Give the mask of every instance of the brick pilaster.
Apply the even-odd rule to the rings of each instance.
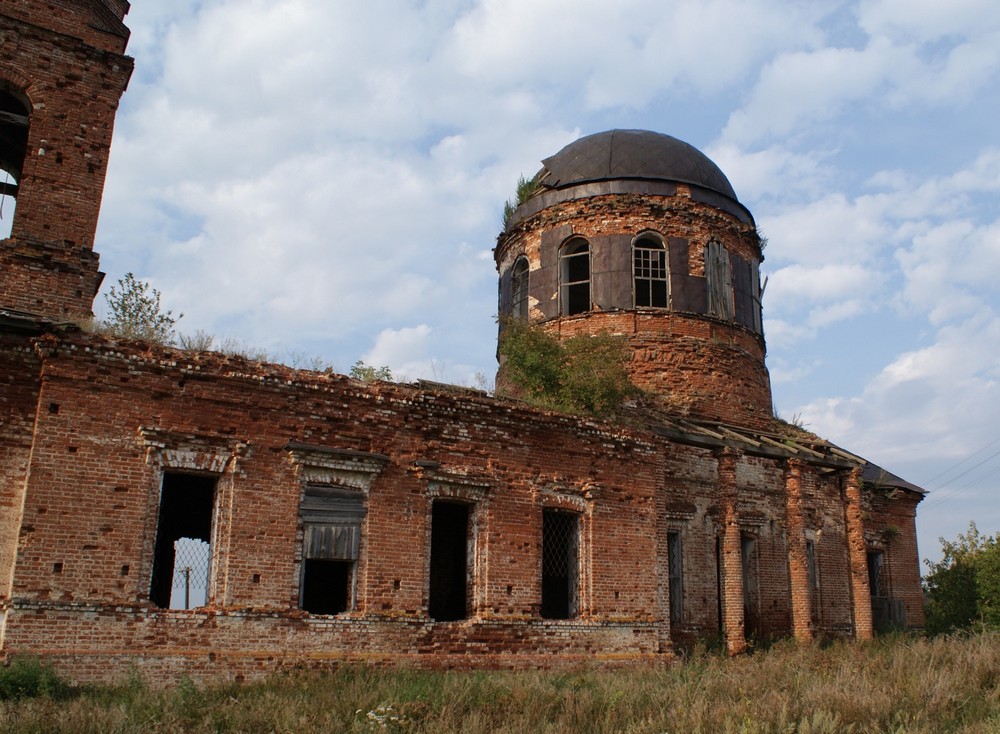
[[[871,596],[868,577],[866,545],[864,538],[861,504],[860,469],[856,468],[842,479],[849,557],[854,625],[856,639],[871,639],[873,635],[873,625],[871,603]]]
[[[727,652],[732,655],[743,653],[747,648],[744,624],[744,596],[740,525],[736,505],[736,464],[739,452],[729,449],[717,452],[719,488],[723,504],[723,529],[721,571],[722,587],[720,591],[722,602],[723,631]]]
[[[793,634],[796,640],[807,641],[813,639],[813,630],[811,625],[812,607],[812,598],[809,580],[805,531],[802,507],[801,480],[803,463],[798,460],[789,460],[786,464],[784,477],[785,481],[786,516],[788,542],[789,590],[791,602]]]

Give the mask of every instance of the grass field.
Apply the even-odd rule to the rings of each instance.
[[[50,679],[46,696],[0,700],[0,732],[25,733],[91,732],[95,734],[183,732],[215,732],[257,734],[313,732],[614,732],[838,734],[871,732],[997,734],[1000,730],[1000,634],[994,632],[946,638],[890,637],[871,643],[838,643],[820,647],[783,642],[766,651],[733,659],[698,651],[671,668],[545,672],[438,672],[348,667],[327,673],[283,676],[252,684],[202,687],[182,678],[169,690],[156,690],[134,677],[114,687],[66,689]]]

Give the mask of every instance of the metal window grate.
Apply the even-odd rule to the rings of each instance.
[[[170,609],[188,609],[202,606],[206,603],[208,586],[211,551],[210,544],[201,540],[189,538],[181,538],[174,542],[174,550],[175,558],[171,588]]]
[[[577,608],[579,528],[578,516],[573,513],[551,510],[543,510],[542,574],[542,597],[541,612],[543,617],[551,619],[566,619],[575,616]]]

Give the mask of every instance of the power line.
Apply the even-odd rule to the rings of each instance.
[[[944,492],[940,497],[936,497],[927,503],[924,509],[939,506],[945,502],[953,499],[959,494],[965,490],[990,478],[1000,473],[1000,466],[996,466],[987,471],[986,473],[971,479],[961,486],[953,489],[949,492]],[[964,476],[974,469],[982,465],[1000,454],[1000,450],[994,454],[957,476]]]
[[[925,482],[924,486],[929,487],[930,484],[965,463],[992,446],[1000,442],[1000,438],[996,438],[979,449],[938,474]],[[996,456],[997,454],[992,455]]]

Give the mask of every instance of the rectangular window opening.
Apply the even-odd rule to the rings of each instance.
[[[680,624],[683,620],[683,571],[681,545],[681,532],[672,531],[668,533],[669,599],[669,610],[671,623]]]
[[[808,585],[811,590],[817,590],[819,586],[819,582],[816,558],[815,541],[811,539],[806,539],[806,553],[807,569]]]
[[[542,545],[542,584],[541,617],[548,619],[571,619],[577,615],[578,604],[579,519],[578,514],[546,508],[543,512]]]
[[[741,555],[744,604],[744,627],[747,637],[760,637],[760,617],[758,613],[758,605],[759,597],[756,550],[757,545],[755,537],[747,535],[741,535]]]
[[[432,506],[429,593],[428,614],[435,621],[452,621],[464,619],[468,616],[469,558],[469,505],[443,501],[435,501]]]
[[[360,542],[361,525],[366,513],[364,495],[359,491],[337,487],[311,486],[306,488],[300,507],[300,515],[303,525],[303,548],[300,595],[300,607],[311,614],[332,615],[349,611],[355,607],[356,573]]]
[[[215,477],[167,472],[163,475],[150,589],[150,602],[161,608],[186,609],[204,606],[208,599],[211,552],[211,543],[216,481]]]
[[[350,609],[351,592],[353,581],[354,561],[316,558],[306,558],[304,564],[301,608],[311,614],[338,614]]]

